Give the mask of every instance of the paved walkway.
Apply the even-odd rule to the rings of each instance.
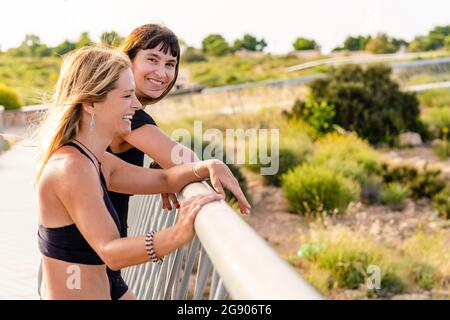
[[[18,142],[8,151],[0,155],[0,299],[39,299],[37,292],[37,274],[40,258],[40,254],[37,248],[37,198],[33,187],[34,157],[35,148],[31,147],[26,139]]]

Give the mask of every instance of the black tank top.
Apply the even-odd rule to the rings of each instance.
[[[113,192],[109,192],[110,198],[119,217],[121,225],[120,233],[121,237],[127,237],[127,229],[128,211],[130,194],[126,194]],[[111,149],[108,147],[107,151],[113,154],[123,160],[131,164],[142,167],[144,162],[144,153],[138,149],[134,147],[124,152],[120,153],[113,153]],[[134,130],[146,124],[155,125],[156,127],[156,124],[152,117],[142,110],[137,110],[132,118],[131,129]]]
[[[38,243],[41,253],[45,256],[72,263],[77,263],[93,265],[100,265],[105,263],[101,259],[88,243],[74,223],[70,225],[54,228],[48,228],[40,225],[38,233]],[[109,197],[105,179],[100,169],[99,175],[101,186],[103,190],[103,199],[107,209],[114,221],[119,231],[121,230],[121,226],[119,217]],[[65,144],[76,148],[91,161],[95,165],[94,161],[81,147],[74,143],[70,142]]]

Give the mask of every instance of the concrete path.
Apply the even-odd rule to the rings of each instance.
[[[30,146],[29,140],[20,140],[10,150],[0,155],[0,299],[39,299],[37,292],[37,273],[40,260],[40,254],[37,247],[37,198],[33,186],[34,158],[35,148]]]

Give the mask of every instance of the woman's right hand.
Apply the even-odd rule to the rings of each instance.
[[[202,195],[194,196],[188,199],[182,203],[178,213],[177,221],[175,225],[176,233],[178,237],[180,242],[184,245],[192,240],[195,234],[194,223],[196,217],[201,208],[206,204],[215,201],[223,200],[224,199],[223,195],[214,192],[206,195]]]
[[[211,184],[215,191],[225,197],[225,193],[224,188],[228,189],[236,198],[242,214],[247,215],[250,213],[250,209],[251,207],[242,190],[237,179],[233,175],[231,171],[226,164],[219,160],[215,159],[212,159],[194,163],[193,169],[195,174],[196,170],[196,165],[202,170],[204,175],[208,174],[211,180]],[[207,173],[205,172],[207,169]]]

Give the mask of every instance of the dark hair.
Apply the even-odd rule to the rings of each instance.
[[[144,50],[156,48],[157,46],[161,44],[161,50],[166,55],[169,51],[172,56],[177,58],[177,63],[175,69],[175,75],[173,81],[163,93],[158,98],[144,97],[147,103],[153,104],[159,101],[167,95],[174,85],[177,79],[179,69],[180,53],[180,48],[177,36],[168,28],[157,24],[145,24],[133,30],[125,40],[121,46],[121,50],[126,53],[131,60],[133,60],[137,54],[139,50]]]

